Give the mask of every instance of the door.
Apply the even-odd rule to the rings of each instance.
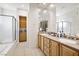
[[[71,48],[67,47],[63,45],[61,45],[60,50],[61,51],[60,54],[62,56],[78,56],[78,52],[74,50]]]
[[[41,42],[40,38],[40,34],[38,34],[38,45],[39,49],[41,45],[40,42]]]
[[[25,42],[27,39],[26,35],[27,36],[26,28],[27,30],[27,21],[26,16],[19,16],[19,42]]]
[[[43,52],[43,38],[45,37],[41,36],[41,40],[40,38],[41,41],[40,43],[41,45],[41,49]]]
[[[50,56],[59,56],[59,43],[54,41],[50,40]]]

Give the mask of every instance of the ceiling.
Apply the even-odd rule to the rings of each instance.
[[[0,3],[0,7],[8,9],[6,8],[8,8],[12,9],[10,8],[14,9],[12,8],[16,9],[27,10],[28,10],[29,6],[29,4],[27,3]]]
[[[61,15],[66,12],[78,6],[79,6],[79,4],[77,3],[58,3],[54,4],[56,5],[56,12],[57,16]]]
[[[58,16],[74,8],[77,6],[79,6],[79,3],[45,3],[47,4],[39,3],[34,3],[36,4],[32,3],[31,5],[36,7],[37,8],[44,9],[48,9],[51,4],[54,4],[52,5],[56,6],[56,16]]]
[[[47,4],[39,3],[29,3],[31,4],[27,3],[0,3],[0,7],[13,9],[14,7],[14,9],[27,10],[29,9],[29,5],[32,5],[32,7],[43,9],[47,9],[48,8],[50,4],[54,4],[52,5],[56,6],[56,14],[57,16],[62,14],[71,9],[77,7],[75,6],[79,6],[79,3],[46,3]]]

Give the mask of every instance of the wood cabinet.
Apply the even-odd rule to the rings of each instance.
[[[60,45],[60,55],[63,56],[78,56],[78,52],[77,51],[72,49],[72,48],[67,47],[63,45]]]
[[[74,49],[62,43],[56,41],[52,39],[45,37],[41,35],[38,35],[38,46],[46,56],[78,56],[79,54],[79,50]]]
[[[38,33],[38,48],[42,47],[41,46],[40,42],[41,43],[40,37],[41,37]]]
[[[45,55],[49,56],[49,39],[45,37],[44,38],[44,45],[43,43],[44,51]]]
[[[42,35],[38,34],[38,48],[40,48],[43,52],[43,41],[44,37]]]
[[[58,43],[54,41],[50,40],[50,56],[59,56],[59,43]]]
[[[43,52],[43,38],[45,37],[41,36],[40,37],[40,48]]]

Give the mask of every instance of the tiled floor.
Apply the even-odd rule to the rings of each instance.
[[[44,56],[44,55],[41,51],[40,49],[36,48],[26,48],[24,41],[23,43],[16,44],[18,45],[16,46],[11,48],[10,51],[5,55],[10,56]]]

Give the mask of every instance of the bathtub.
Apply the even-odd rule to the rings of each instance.
[[[5,56],[10,49],[16,42],[17,41],[12,41],[14,42],[2,43],[0,45],[0,56]]]

